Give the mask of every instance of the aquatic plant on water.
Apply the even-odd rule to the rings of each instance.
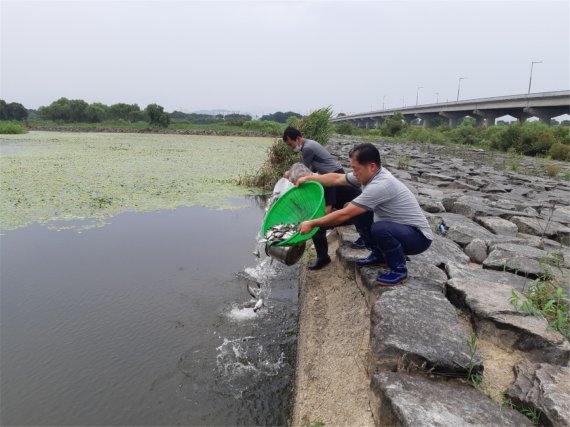
[[[264,162],[266,150],[272,140],[268,138],[129,134],[32,132],[25,135],[3,136],[0,140],[1,148],[11,148],[0,155],[0,230],[14,229],[35,222],[97,218],[103,219],[126,211],[146,211],[194,205],[216,208],[232,208],[229,199],[252,193],[254,189],[238,185],[239,177],[259,167]]]

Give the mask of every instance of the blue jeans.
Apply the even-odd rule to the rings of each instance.
[[[371,217],[363,217],[360,215],[354,219],[358,218],[359,223],[355,225],[363,239],[366,246],[371,251],[379,258],[385,260],[391,270],[395,271],[406,272],[406,255],[416,255],[422,253],[430,247],[432,241],[425,237],[421,231],[415,227],[388,221],[382,221],[372,222]]]

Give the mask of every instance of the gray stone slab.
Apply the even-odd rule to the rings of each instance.
[[[545,271],[543,266],[537,259],[505,249],[499,248],[492,248],[489,252],[488,256],[483,262],[483,267],[487,269],[506,271],[532,278],[542,277]],[[522,247],[521,245],[512,245]]]
[[[448,262],[453,262],[466,264],[470,261],[469,257],[465,254],[459,245],[448,239],[434,234],[434,239],[430,247],[428,250],[418,255],[409,256],[410,261],[411,260],[441,267],[445,266]]]
[[[422,178],[426,179],[429,182],[437,182],[442,181],[453,182],[456,178],[452,176],[440,174],[432,173],[424,173],[423,175],[422,173]]]
[[[446,235],[447,238],[452,240],[462,246],[465,246],[470,243],[475,239],[486,240],[492,240],[498,237],[485,228],[464,217],[464,221],[460,223],[456,223],[449,226]]]
[[[513,237],[517,235],[518,229],[517,225],[512,222],[499,217],[476,217],[474,220],[490,231],[496,235],[509,236]]]
[[[489,255],[483,263],[483,268],[508,271],[534,278],[543,276],[548,269],[552,273],[557,269],[570,267],[570,256],[568,256],[568,251],[563,248],[547,251],[530,246],[521,245],[510,243],[491,243],[489,249]]]
[[[426,196],[418,195],[417,198],[419,204],[422,209],[427,212],[432,213],[445,212],[445,208],[441,202],[442,201]]]
[[[422,280],[426,285],[426,289],[444,291],[444,287],[448,279],[446,272],[432,264],[427,264],[419,261],[411,260],[407,262],[408,276],[417,279],[421,282]],[[435,284],[439,287],[436,289],[432,288],[431,284]]]
[[[373,376],[371,383],[370,398],[372,412],[377,426],[414,426],[433,427],[492,426],[511,426],[515,427],[532,426],[531,422],[525,416],[514,410],[500,406],[482,393],[467,385],[450,382],[435,381],[419,375],[412,375],[404,373],[383,372]]]
[[[547,364],[519,364],[514,367],[516,380],[508,389],[506,394],[514,403],[538,409],[542,412],[542,424],[557,426],[570,426],[570,368]]]
[[[457,278],[449,280],[446,286],[446,294],[450,301],[456,306],[463,309],[467,308],[472,315],[479,335],[484,335],[500,346],[507,349],[513,348],[527,352],[530,359],[536,362],[543,362],[564,365],[570,360],[570,345],[560,333],[548,327],[548,323],[544,318],[530,315],[516,310],[510,302],[513,292],[516,292],[521,301],[526,301],[525,297],[507,284],[492,282],[474,278]]]
[[[446,264],[446,272],[450,279],[470,279],[481,280],[492,283],[503,284],[510,286],[512,288],[522,292],[524,289],[525,291],[533,280],[507,272],[503,272],[483,269],[472,265],[467,265],[452,263]]]
[[[563,246],[561,243],[547,238],[542,238],[538,236],[521,233],[517,233],[516,237],[505,236],[501,236],[500,243],[510,243],[517,244],[525,246],[529,246],[548,251],[559,251]],[[490,245],[497,243],[497,239],[491,242],[486,242]]]
[[[395,370],[398,365],[423,367],[439,374],[466,377],[467,367],[471,362],[474,366],[474,372],[481,372],[483,368],[480,356],[476,354],[471,360],[468,343],[469,333],[463,328],[455,309],[442,293],[415,289],[400,287],[392,291],[383,293],[373,306],[371,313],[371,323],[370,341],[372,352],[373,371],[382,370]]]
[[[570,207],[566,206],[562,206],[564,207],[559,207],[554,210],[551,218],[552,220],[566,225],[570,225]],[[547,218],[551,215],[548,213],[545,218],[543,217],[545,219],[549,219]]]
[[[502,208],[490,205],[491,202],[487,199],[479,197],[467,196],[463,196],[456,200],[451,208],[446,210],[463,215],[471,219],[478,217],[491,216],[496,216],[504,218],[509,218],[515,215],[524,216],[531,216],[530,214],[526,214],[512,210]]]
[[[520,232],[538,236],[544,236],[568,245],[570,242],[570,228],[554,221],[548,221],[536,218],[529,218],[518,216],[513,216],[510,220],[517,225]]]
[[[376,276],[389,272],[389,269],[377,267],[355,267],[355,279],[358,286],[366,297],[368,306],[372,307],[373,305],[382,294],[401,288],[437,292],[443,295],[444,285],[441,274],[444,272],[432,265],[427,265],[415,262],[408,262],[409,272],[409,276],[406,284],[393,287],[389,287],[379,286],[376,280]],[[421,265],[424,267],[424,271],[416,271]]]

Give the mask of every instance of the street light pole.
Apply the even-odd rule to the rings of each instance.
[[[530,94],[531,88],[532,76],[533,68],[534,64],[538,64],[543,62],[541,61],[532,61],[531,63],[531,67],[529,81],[528,93],[526,94]]]
[[[459,99],[459,95],[460,91],[461,80],[466,79],[463,77],[459,77],[458,82],[458,86],[457,97],[456,101],[460,100]]]
[[[461,80],[465,80],[467,78],[465,77],[459,77],[459,79],[457,83],[457,97],[456,101],[459,101],[459,89],[461,89]]]
[[[439,101],[438,97],[439,93],[440,92],[437,92],[435,93],[436,97],[436,103],[440,102]]]
[[[385,107],[385,102],[384,104],[385,97],[388,95],[384,95],[383,97],[382,108],[384,111]]]
[[[416,107],[418,104],[419,90],[423,88],[424,87],[417,87],[416,98]]]

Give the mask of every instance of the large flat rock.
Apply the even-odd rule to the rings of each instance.
[[[527,246],[512,244],[499,244],[491,247],[488,256],[483,262],[483,267],[494,270],[507,271],[533,278],[541,277],[544,273],[544,267],[539,260],[547,257],[548,253],[540,249]]]
[[[469,279],[482,280],[486,282],[509,285],[508,286],[521,292],[528,287],[533,280],[507,272],[488,270],[467,265],[453,263],[449,263],[446,267],[446,272],[450,279]]]
[[[442,293],[401,287],[383,294],[373,306],[371,313],[372,322],[370,336],[372,355],[372,371],[385,370],[395,370],[400,365],[418,367],[440,374],[465,377],[467,373],[467,366],[472,365],[474,372],[481,372],[483,368],[479,354],[471,355],[468,343],[470,333],[462,326],[455,309]]]
[[[514,237],[517,233],[518,229],[517,225],[512,222],[499,217],[478,217],[474,219],[488,230],[497,235],[508,236]]]
[[[547,364],[520,364],[514,367],[516,378],[515,382],[508,388],[506,395],[515,403],[540,410],[546,420],[542,419],[542,424],[557,426],[570,426],[570,368]]]
[[[513,216],[510,220],[517,225],[520,232],[534,235],[547,237],[565,244],[570,244],[570,228],[557,222],[550,220],[550,221],[537,218],[530,218],[519,216]]]
[[[422,376],[390,372],[383,372],[373,376],[371,383],[371,406],[376,426],[414,426],[433,427],[486,426],[511,426],[515,427],[532,426],[531,421],[518,412],[511,409],[500,406],[482,393],[467,385],[448,382],[434,381]]]
[[[447,263],[452,262],[467,264],[470,260],[468,256],[466,255],[458,244],[446,238],[434,234],[434,239],[430,247],[428,250],[418,255],[409,256],[410,260],[441,267],[445,266]]]
[[[479,335],[485,336],[503,348],[508,349],[512,348],[527,352],[529,359],[533,361],[565,365],[570,359],[570,345],[560,333],[548,327],[548,323],[544,318],[530,315],[515,309],[510,300],[514,291],[522,301],[526,301],[525,297],[508,284],[488,281],[470,277],[450,279],[446,287],[448,299],[457,307],[468,310],[472,315]]]

